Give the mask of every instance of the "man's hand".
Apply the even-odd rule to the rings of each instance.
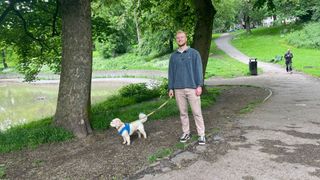
[[[174,95],[174,91],[171,89],[170,89],[168,94],[171,99]]]
[[[196,88],[195,92],[197,96],[200,96],[202,93],[202,87],[200,86]]]

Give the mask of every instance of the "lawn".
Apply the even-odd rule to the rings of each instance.
[[[214,39],[218,38],[220,36],[218,35],[213,35],[213,40],[211,44],[210,53],[210,58],[209,56],[206,72],[206,78],[213,77],[220,77],[229,78],[248,75],[249,71],[248,70],[248,65],[240,62],[232,58],[225,54],[222,50],[218,49],[215,43],[214,44]]]
[[[283,56],[288,49],[292,51],[294,56],[293,61],[293,69],[315,76],[320,77],[320,51],[316,49],[298,48],[292,46],[287,44],[286,38],[288,33],[296,30],[301,29],[301,25],[288,25],[286,26],[280,26],[268,28],[260,28],[252,30],[252,34],[248,35],[244,32],[236,34],[232,44],[242,52],[247,55],[251,57],[257,57],[259,61],[264,61],[268,62],[272,59],[277,55]],[[280,64],[284,65],[283,59]]]

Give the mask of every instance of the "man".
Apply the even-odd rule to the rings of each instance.
[[[285,60],[286,66],[286,71],[290,73],[292,73],[292,61],[293,55],[290,50],[289,48],[287,52],[284,56],[286,61]]]
[[[188,109],[188,101],[190,105],[197,129],[197,132],[199,136],[198,143],[202,145],[206,143],[205,134],[205,129],[204,122],[201,109],[201,103],[200,96],[202,92],[203,80],[202,67],[202,63],[200,55],[198,51],[194,49],[187,46],[187,37],[186,33],[182,31],[178,31],[176,34],[176,42],[179,46],[178,50],[173,53],[170,58],[168,74],[169,84],[169,96],[171,97],[175,96],[178,107],[179,108],[183,134],[180,138],[180,142],[187,142],[191,137],[189,124]]]

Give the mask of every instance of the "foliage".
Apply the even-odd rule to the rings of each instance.
[[[0,132],[0,153],[9,152],[15,150],[20,150],[24,148],[34,148],[40,145],[40,144],[64,141],[74,137],[70,132],[58,127],[53,127],[51,118],[47,118],[42,120],[19,126],[14,127],[4,132]]]
[[[303,29],[298,31],[295,31],[291,33],[287,36],[287,39],[288,43],[296,47],[299,47],[320,49],[320,33],[319,28],[320,30],[320,24],[318,23],[310,23],[305,25],[304,25]]]
[[[120,96],[125,98],[129,98],[130,97],[135,99],[138,103],[143,101],[157,97],[159,97],[160,94],[159,89],[158,87],[152,87],[148,88],[146,83],[139,83],[137,84],[130,84],[121,88],[119,91]]]
[[[216,15],[215,15],[213,27],[214,28],[214,32],[224,32],[232,28],[233,24],[236,23],[236,16],[238,12],[237,13],[239,4],[240,6],[240,1],[234,0],[214,0],[213,2],[214,6],[217,11]]]
[[[133,5],[132,1],[126,0],[122,0],[117,3],[114,2],[107,4],[102,1],[99,1],[92,3],[93,15],[93,25],[94,31],[93,36],[97,46],[97,48],[105,58],[114,57],[127,52],[131,49],[129,48],[136,43],[136,37],[132,15],[130,11]]]
[[[265,0],[257,0],[255,4],[255,8],[267,7],[270,13],[270,15],[276,15],[277,19],[281,21],[287,19],[289,19],[293,17],[297,17],[303,22],[309,21],[312,20],[319,20],[320,16],[320,2],[317,0]]]
[[[59,38],[61,22],[58,17],[56,1],[33,1],[21,0],[19,1],[5,1],[0,4],[0,12],[3,12],[3,19],[0,20],[0,41],[8,47],[13,48],[18,56],[17,69],[26,75],[26,80],[33,80],[35,76],[40,70],[42,66],[46,64],[49,67],[55,72],[59,70],[61,46],[60,37]],[[6,15],[5,12],[9,12]]]

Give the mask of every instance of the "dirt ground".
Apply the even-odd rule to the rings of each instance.
[[[144,125],[148,135],[148,139],[138,139],[135,135],[131,146],[121,145],[122,139],[117,133],[115,129],[110,129],[104,132],[97,133],[83,140],[78,140],[74,139],[70,141],[43,145],[36,149],[32,150],[26,150],[10,153],[0,155],[0,164],[4,164],[6,168],[6,178],[11,179],[94,179],[112,179],[116,177],[122,178],[132,176],[139,170],[149,165],[148,157],[161,148],[172,147],[176,144],[181,133],[181,127],[179,117],[178,116],[158,121],[149,121]],[[221,87],[224,89],[214,105],[203,110],[206,127],[206,132],[212,132],[212,129],[218,128],[222,131],[232,124],[235,118],[239,116],[239,111],[247,106],[248,104],[263,100],[270,93],[264,89],[246,86],[229,86],[227,87]],[[191,117],[191,129],[193,134],[195,134],[195,127]],[[220,149],[225,152],[228,147],[221,145]]]

